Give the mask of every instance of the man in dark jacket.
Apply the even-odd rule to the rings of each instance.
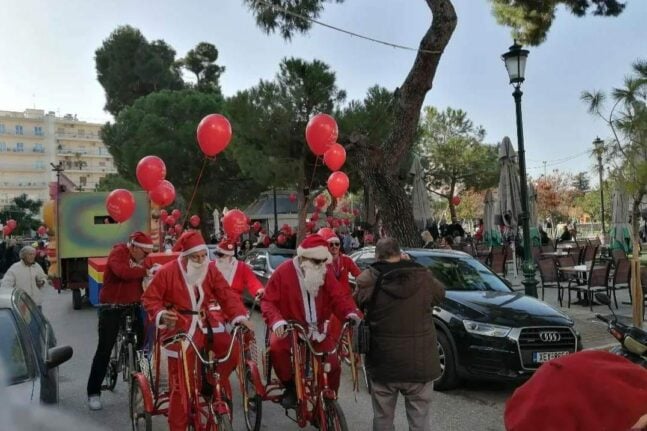
[[[404,396],[410,431],[431,431],[430,410],[434,382],[441,374],[439,358],[432,312],[432,307],[439,304],[444,297],[444,287],[426,268],[403,257],[398,244],[393,238],[384,238],[377,243],[375,251],[377,262],[360,274],[356,280],[358,288],[357,299],[360,309],[365,309],[367,321],[371,329],[370,350],[366,358],[366,363],[372,386],[372,400],[374,413],[373,431],[394,431],[394,413],[399,392]]]

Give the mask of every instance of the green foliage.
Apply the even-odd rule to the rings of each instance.
[[[141,187],[135,182],[129,180],[125,178],[119,174],[108,174],[102,178],[96,186],[94,191],[111,191],[115,189],[124,189],[133,191],[136,190],[141,190]]]
[[[0,220],[5,222],[10,219],[13,219],[18,223],[13,235],[28,235],[31,230],[36,230],[43,222],[38,218],[43,202],[39,200],[35,200],[29,199],[28,195],[23,193],[13,199],[11,203],[0,210]]]
[[[224,112],[224,100],[220,94],[207,94],[192,90],[157,92],[136,100],[133,105],[124,109],[118,116],[114,124],[107,123],[102,130],[102,138],[113,157],[120,176],[129,181],[136,183],[135,169],[140,159],[147,155],[156,155],[163,159],[167,168],[167,177],[175,186],[177,195],[182,196],[188,203],[205,158],[197,143],[195,136],[198,123],[206,115],[215,112]],[[226,150],[216,158],[208,161],[203,173],[193,207],[204,219],[204,204],[221,207],[226,205],[232,207],[250,202],[259,190],[258,184],[248,178],[243,178],[230,150]]]
[[[166,42],[159,40],[148,42],[138,29],[128,26],[117,27],[95,52],[95,61],[98,80],[106,92],[106,100],[105,109],[116,117],[121,110],[130,105],[138,98],[162,89],[179,89],[183,87],[179,67],[175,59],[175,51]]]
[[[584,213],[588,213],[594,221],[600,222],[601,216],[601,198],[599,186],[598,188],[586,192],[574,198],[574,202],[575,206],[580,208]],[[603,192],[604,193],[605,207],[605,223],[607,227],[610,226],[612,215],[612,188],[609,182],[605,181]]]
[[[575,189],[581,192],[585,192],[589,191],[590,187],[590,180],[586,172],[579,172],[578,174],[574,175],[572,185]]]
[[[499,170],[497,146],[488,145],[483,143],[485,132],[483,128],[475,126],[464,111],[447,108],[444,112],[440,112],[434,107],[425,107],[421,127],[421,136],[417,146],[426,161],[426,181],[430,189],[439,195],[451,201],[452,197],[465,189],[482,190],[495,186],[498,182]]]
[[[196,83],[195,88],[203,92],[214,91],[220,91],[219,80],[221,74],[225,71],[225,66],[222,67],[215,64],[218,58],[218,50],[214,45],[206,42],[201,42],[195,48],[190,50],[183,59],[180,60],[180,64],[185,68],[195,74],[196,78]]]
[[[345,98],[345,93],[335,86],[335,75],[327,65],[317,60],[310,62],[293,58],[282,60],[280,70],[273,81],[262,81],[255,87],[238,93],[228,101],[228,110],[231,115],[232,124],[236,132],[232,145],[233,154],[243,172],[268,187],[293,187],[298,184],[311,188],[323,187],[329,172],[318,161],[317,176],[312,175],[315,160],[305,142],[305,129],[310,116],[320,112],[334,112],[335,106]]]
[[[525,44],[538,45],[544,41],[555,18],[557,6],[563,5],[573,14],[579,17],[584,16],[593,7],[592,14],[598,16],[617,16],[623,11],[625,4],[615,0],[491,0],[493,13],[498,23],[513,28],[513,37]]]

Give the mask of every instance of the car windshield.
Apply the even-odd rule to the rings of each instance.
[[[29,378],[29,373],[28,366],[26,360],[25,347],[19,335],[15,320],[9,309],[0,309],[0,359],[7,371],[9,384],[14,384]]]
[[[289,254],[269,254],[270,266],[273,269],[277,268],[281,263],[288,259],[290,259],[294,257],[293,255]]]
[[[431,270],[435,277],[444,284],[447,290],[456,291],[482,291],[491,290],[505,292],[510,292],[510,288],[499,278],[487,268],[475,259],[444,256],[436,256],[415,254],[411,254],[412,259],[418,263],[427,267]]]

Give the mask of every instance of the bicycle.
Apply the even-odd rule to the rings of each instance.
[[[135,319],[135,313],[139,311],[139,304],[105,304],[98,307],[101,309],[106,310],[123,311],[122,320],[120,324],[118,335],[112,350],[110,359],[102,387],[104,389],[114,391],[118,378],[119,373],[122,372],[122,380],[130,384],[130,378],[133,372],[139,371],[138,362],[135,358],[136,352],[136,347],[138,342],[137,335],[133,327]]]
[[[187,348],[193,349],[198,362],[205,370],[206,380],[212,387],[211,395],[202,395],[201,390],[201,373],[197,370],[190,370],[183,348],[179,349],[180,375],[178,379],[181,393],[188,408],[189,430],[196,431],[228,431],[233,430],[231,422],[232,418],[232,411],[229,401],[231,394],[225,394],[220,375],[217,370],[218,365],[227,361],[231,356],[235,345],[241,341],[245,330],[243,326],[236,325],[232,333],[232,339],[226,354],[221,358],[205,358],[201,353],[190,335],[183,333],[176,334],[157,343],[156,355],[159,355],[159,344],[166,347],[176,343],[187,343]],[[162,391],[159,387],[159,361],[156,361],[156,374],[152,382],[142,371],[134,374],[130,397],[130,414],[133,430],[152,431],[152,416],[162,414],[167,415],[170,391]]]
[[[317,351],[308,338],[309,330],[300,323],[295,321],[287,321],[286,331],[289,335],[292,349],[292,361],[294,372],[294,379],[297,395],[296,418],[291,418],[286,409],[286,414],[302,428],[309,423],[323,431],[348,431],[348,426],[343,411],[337,400],[337,393],[328,386],[328,374],[330,370],[330,365],[326,360],[328,355],[336,355],[345,339],[352,341],[352,335],[349,329],[349,321],[343,324],[340,336],[330,351]],[[272,367],[268,348],[265,353],[265,372],[267,384],[262,398],[278,403],[282,397],[282,384],[278,381],[271,378]],[[354,386],[357,385],[357,374],[356,370],[352,373]],[[266,347],[269,343],[269,330],[266,334]],[[275,393],[281,390],[281,394]]]

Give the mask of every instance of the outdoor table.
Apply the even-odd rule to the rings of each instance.
[[[589,264],[584,264],[572,266],[558,268],[559,272],[571,274],[579,274],[581,273],[586,274],[591,268],[590,262]],[[579,299],[575,302],[572,303],[575,305],[590,306],[587,298]],[[592,305],[601,305],[594,301]],[[579,283],[579,276],[578,278],[578,285]],[[578,296],[579,298],[579,291]]]
[[[541,256],[544,257],[561,257],[569,255],[569,253],[562,251],[556,251],[554,252],[545,252],[541,253]]]
[[[559,249],[569,250],[577,248],[577,245],[575,244],[558,244],[557,247]]]

